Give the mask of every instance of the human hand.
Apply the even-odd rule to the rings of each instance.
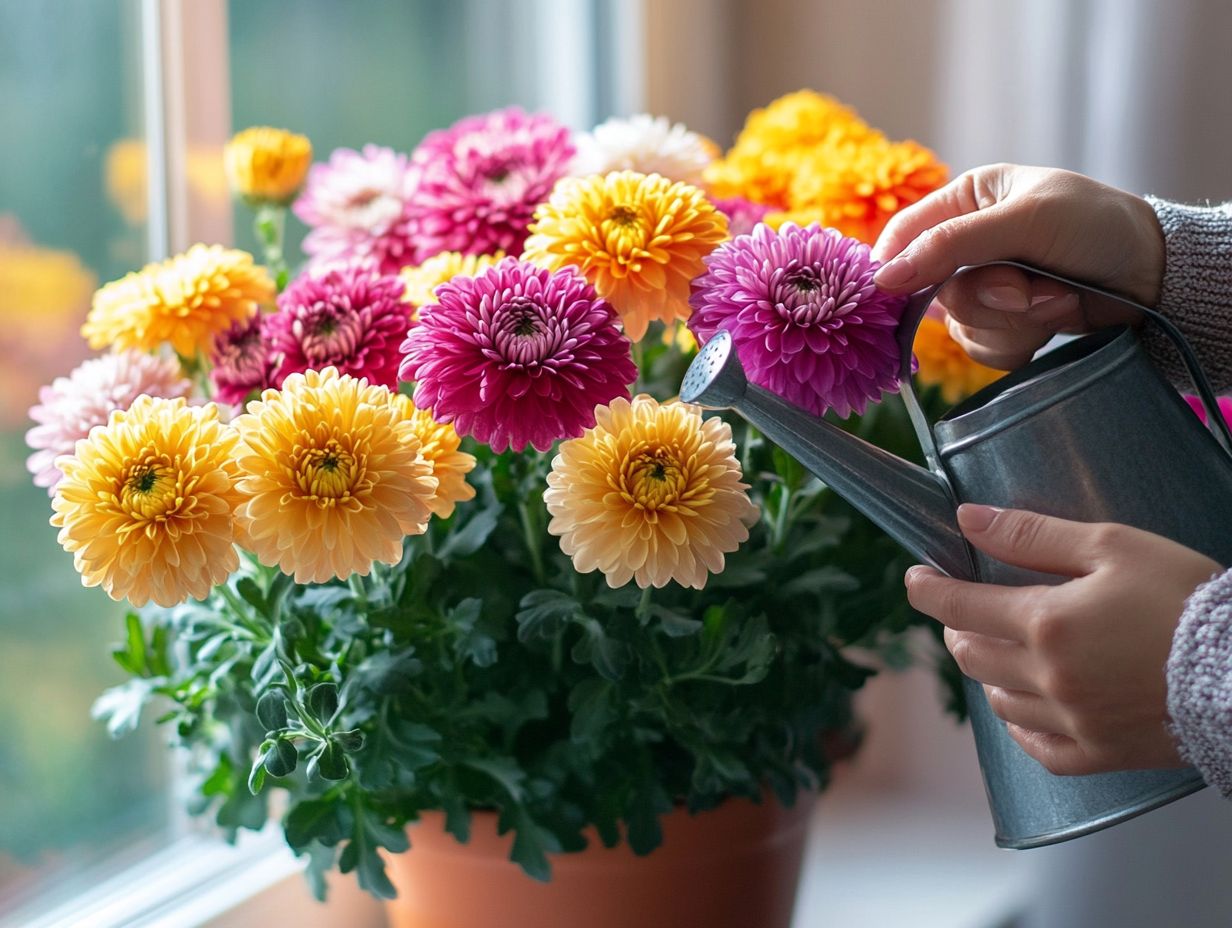
[[[1181,762],[1167,728],[1165,667],[1175,629],[1189,594],[1223,568],[1210,558],[1163,537],[1123,525],[1074,522],[1028,512],[965,504],[957,510],[961,529],[975,547],[1004,563],[1071,578],[1056,586],[1011,587],[955,580],[921,565],[907,571],[906,584],[911,605],[945,624],[945,641],[963,672],[983,684],[992,710],[1007,723],[1012,738],[1052,773],[1067,775],[1176,766]]]
[[[874,258],[887,262],[874,277],[876,285],[892,293],[909,293],[943,282],[962,266],[1012,259],[1107,289],[1149,306],[1158,301],[1165,260],[1163,235],[1154,212],[1146,200],[1069,171],[1001,164],[975,168],[897,214],[887,225],[873,249]],[[1022,366],[1057,332],[1084,332],[1120,322],[1137,322],[1136,314],[1126,306],[1006,267],[978,268],[953,280],[938,294],[937,302],[946,310],[950,332],[974,360],[1005,371]]]

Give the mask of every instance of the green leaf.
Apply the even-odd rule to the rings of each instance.
[[[493,756],[482,758],[468,758],[462,761],[462,765],[485,774],[495,780],[515,802],[521,802],[523,795],[523,785],[526,775],[513,757]]]
[[[423,670],[423,663],[415,657],[414,646],[397,650],[381,650],[365,658],[351,673],[348,682],[352,685],[368,691],[378,696],[402,695],[410,691],[410,681]]]
[[[346,803],[338,800],[312,799],[298,802],[290,808],[283,822],[285,835],[288,845],[298,851],[315,841],[330,847],[335,846],[351,832],[353,820],[352,811]]]
[[[91,715],[94,719],[104,721],[109,735],[117,738],[134,730],[139,723],[142,710],[150,700],[157,685],[157,680],[138,677],[104,691],[95,701],[91,710]]]
[[[555,589],[539,589],[526,594],[520,602],[515,618],[518,624],[518,640],[524,644],[540,640],[548,641],[555,637],[574,616],[581,613],[583,607],[571,596]]]
[[[547,857],[547,853],[559,853],[562,845],[553,833],[535,822],[523,806],[516,805],[502,812],[499,829],[502,834],[512,828],[514,832],[514,839],[509,859],[518,864],[531,877],[542,882],[548,882],[551,877],[551,867]]]
[[[136,612],[130,611],[125,614],[125,643],[111,652],[118,665],[127,672],[136,676],[145,676],[148,668],[144,632],[140,617]]]
[[[354,594],[347,586],[328,586],[309,586],[301,590],[296,597],[297,604],[303,608],[321,614],[326,614],[344,605],[354,605]]]
[[[280,687],[275,687],[265,692],[258,701],[256,707],[256,713],[258,720],[265,728],[267,732],[283,729],[287,727],[288,719],[286,708],[286,691]]]
[[[763,584],[767,577],[765,570],[750,563],[733,562],[728,564],[723,571],[717,574],[712,574],[709,578],[708,587],[714,589],[726,589],[737,588],[743,590]]]
[[[349,764],[345,753],[339,745],[327,739],[312,754],[306,768],[306,774],[310,780],[319,777],[324,780],[335,781],[346,779],[350,771]]]
[[[267,772],[265,767],[265,763],[269,755],[269,748],[258,755],[251,768],[247,783],[249,791],[255,796],[260,793],[265,781]]]
[[[573,714],[570,731],[572,741],[592,744],[599,738],[607,727],[614,719],[614,687],[607,680],[591,678],[583,681],[573,688],[568,699],[568,707]]]
[[[470,810],[464,798],[451,780],[447,785],[440,798],[445,817],[445,830],[461,843],[469,842],[470,828]]]
[[[241,576],[236,581],[236,590],[243,599],[255,608],[260,616],[265,617],[268,612],[268,605],[264,595],[259,586],[254,579],[248,576]]]
[[[439,550],[439,559],[447,561],[454,558],[466,557],[476,552],[485,543],[496,527],[502,510],[500,506],[495,506],[478,511],[468,520],[464,526],[451,532]]]
[[[648,609],[648,613],[659,620],[659,626],[666,635],[673,638],[693,636],[699,633],[703,627],[702,621],[656,604],[651,604]]]
[[[298,753],[294,743],[287,739],[281,738],[275,740],[270,750],[265,757],[265,770],[271,775],[279,778],[288,776],[295,771],[298,763]]]
[[[314,685],[309,691],[306,700],[306,707],[313,717],[323,724],[328,724],[337,712],[339,704],[337,685],[331,682],[323,682]]]
[[[617,681],[623,677],[629,657],[629,648],[625,643],[609,637],[600,623],[591,617],[582,617],[577,620],[585,633],[575,644],[570,653],[575,662],[586,664],[590,663],[605,679]]]
[[[354,753],[360,751],[365,743],[365,737],[362,731],[358,729],[352,729],[346,731],[336,732],[331,735],[331,740],[347,753]]]
[[[489,667],[497,661],[496,641],[492,637],[479,627],[483,602],[477,598],[466,598],[446,613],[445,619],[454,629],[458,637],[455,643],[455,652],[461,661],[471,660],[478,667]]]
[[[826,592],[852,592],[860,588],[860,581],[848,573],[833,565],[824,565],[805,572],[783,584],[780,591],[785,597],[803,594],[816,595]]]

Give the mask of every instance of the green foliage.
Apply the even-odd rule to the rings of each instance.
[[[512,858],[533,878],[549,879],[551,854],[583,848],[588,826],[609,846],[624,838],[637,853],[650,853],[661,841],[659,817],[678,803],[704,810],[733,795],[759,798],[768,786],[785,802],[829,779],[820,735],[852,726],[851,695],[874,671],[853,653],[895,655],[897,636],[916,621],[901,590],[908,556],[786,455],[736,423],[746,478],[763,513],[749,540],[702,591],[609,589],[598,574],[578,575],[549,535],[542,499],[547,456],[500,454],[475,446],[477,499],[406,543],[402,562],[344,582],[304,587],[250,560],[205,602],[129,615],[115,659],[133,679],[100,699],[98,711],[115,734],[131,729],[151,699],[171,706],[160,718],[191,751],[201,777],[194,811],[211,814],[228,835],[266,822],[271,791],[284,792],[282,822],[289,845],[304,857],[318,893],[323,872],[335,865],[377,896],[393,895],[379,852],[407,849],[406,825],[425,810],[444,810],[448,831],[465,842],[472,809],[497,810],[500,830],[513,832]],[[908,445],[905,417],[892,399],[875,414],[846,424],[885,446]],[[642,369],[666,381],[679,376],[669,352],[650,341]]]

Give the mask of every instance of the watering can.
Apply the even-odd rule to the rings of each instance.
[[[917,328],[939,287],[918,292],[909,299],[897,330],[902,398],[919,439],[927,468],[902,460],[747,381],[728,332],[717,333],[696,356],[683,381],[680,399],[714,409],[733,409],[894,538],[915,557],[953,577],[1007,585],[1057,584],[1064,579],[1004,564],[968,546],[956,523],[956,506],[962,501],[1029,510],[1073,520],[1124,523],[1171,538],[1228,566],[1232,560],[1232,442],[1208,382],[1188,344],[1171,323],[1155,311],[1095,288],[1012,262],[998,262],[1131,306],[1160,328],[1177,347],[1208,413],[1209,432],[1150,362],[1133,329],[1119,325],[1070,341],[971,396],[929,427],[911,385],[911,349]],[[1108,827],[1194,792],[1205,784],[1193,768],[1131,771],[1081,776],[1054,776],[1015,743],[987,703],[981,684],[966,678],[963,682],[998,846],[1021,849],[1054,844]]]

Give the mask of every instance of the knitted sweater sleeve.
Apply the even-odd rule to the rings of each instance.
[[[1159,310],[1173,321],[1193,347],[1215,390],[1220,393],[1232,387],[1232,203],[1209,206],[1188,206],[1147,196],[1164,232],[1166,255]],[[1187,392],[1193,392],[1188,376],[1176,350],[1167,339],[1148,323],[1141,330],[1144,344],[1152,359],[1171,381]]]
[[[1189,598],[1175,633],[1167,667],[1167,694],[1170,729],[1183,759],[1194,766],[1208,784],[1216,788],[1227,798],[1232,798],[1232,569],[1201,586]]]

